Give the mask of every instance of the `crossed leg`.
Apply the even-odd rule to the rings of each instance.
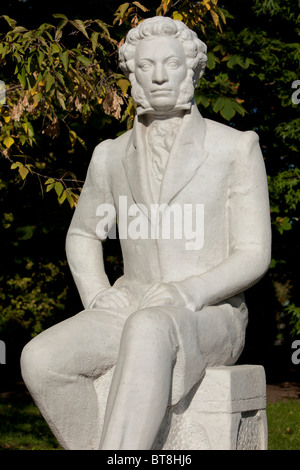
[[[29,342],[22,351],[21,362],[21,368],[24,381],[36,404],[62,447],[71,450],[87,450],[96,448],[99,444],[101,430],[98,418],[98,403],[94,385],[94,380],[107,372],[116,363],[119,346],[119,341],[124,323],[126,319],[106,310],[86,310],[46,330]]]
[[[31,341],[23,350],[21,361],[23,378],[33,398],[61,445],[66,449],[98,449],[101,435],[100,449],[128,450],[151,449],[153,443],[171,399],[172,385],[179,378],[187,388],[181,392],[181,397],[203,376],[206,366],[234,361],[233,351],[237,336],[232,314],[219,307],[209,307],[199,312],[192,312],[186,309],[166,306],[147,308],[123,316],[108,310],[87,310],[45,331]],[[103,428],[99,421],[98,401],[93,382],[108,370],[116,364],[109,394]],[[191,376],[187,379],[187,370]]]
[[[39,335],[26,345],[22,353],[21,364],[23,378],[35,402],[61,445],[66,449],[89,449],[97,447],[101,431],[98,416],[98,403],[93,381],[104,374],[116,364],[108,400],[103,433],[102,448],[119,449],[150,448],[164,416],[169,400],[173,366],[175,362],[178,345],[175,326],[168,316],[159,314],[159,308],[139,310],[126,318],[107,310],[92,310],[84,311],[50,328]]]

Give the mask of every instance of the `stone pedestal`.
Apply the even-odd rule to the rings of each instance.
[[[236,366],[208,368],[202,382],[183,400],[178,404],[169,408],[160,431],[152,449],[175,450],[259,450],[267,449],[266,387],[265,374],[262,366],[252,365],[240,365]],[[111,371],[95,383],[101,409],[103,416],[111,378],[113,370]]]

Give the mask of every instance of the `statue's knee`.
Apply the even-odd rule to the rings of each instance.
[[[123,334],[127,339],[131,341],[135,339],[144,341],[145,344],[151,342],[164,340],[169,338],[171,333],[174,329],[174,325],[171,319],[166,315],[165,315],[156,308],[144,308],[133,313],[127,320],[124,327]]]
[[[55,359],[53,353],[49,347],[40,340],[40,338],[36,337],[27,344],[23,349],[20,362],[21,366],[21,371],[24,381],[28,387],[32,387],[39,386],[45,379],[50,370],[52,370],[55,363]]]

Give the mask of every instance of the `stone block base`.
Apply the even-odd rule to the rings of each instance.
[[[239,365],[237,366],[230,366],[207,368],[205,376],[199,385],[195,387],[187,397],[176,405],[169,408],[152,449],[157,450],[260,450],[267,449],[266,387],[265,374],[262,366],[250,365]],[[105,406],[113,370],[103,376],[95,384],[96,389],[102,414],[101,419],[104,419]]]

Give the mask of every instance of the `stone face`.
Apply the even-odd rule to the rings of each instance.
[[[132,95],[138,106],[133,129],[113,140],[105,140],[95,148],[82,192],[67,235],[66,249],[68,261],[85,310],[42,333],[26,346],[22,355],[22,374],[29,390],[60,443],[65,449],[150,449],[154,446],[160,448],[234,448],[248,445],[247,435],[257,444],[264,407],[262,370],[250,366],[231,368],[243,350],[247,323],[247,312],[243,292],[263,276],[270,263],[270,221],[267,180],[258,137],[253,131],[242,132],[202,117],[193,100],[194,87],[204,72],[207,47],[183,23],[162,17],[148,19],[129,32],[120,52],[120,64],[132,83]],[[104,268],[102,244],[116,233],[117,220],[124,263],[124,275],[111,287]]]

